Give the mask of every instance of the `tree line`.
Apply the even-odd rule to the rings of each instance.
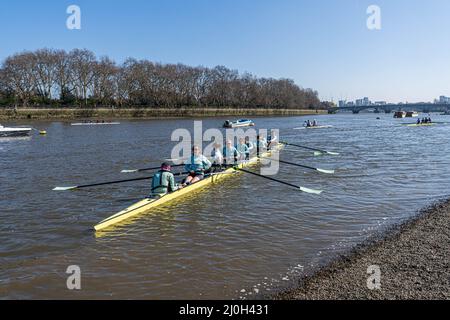
[[[193,67],[181,64],[164,64],[130,58],[120,65],[106,56],[98,58],[93,52],[85,49],[75,49],[69,52],[47,48],[34,51],[27,51],[7,57],[3,62],[0,69],[0,106],[38,107],[43,106],[66,107],[145,107],[166,108],[189,107],[248,108],[320,109],[328,107],[326,103],[321,103],[315,90],[298,87],[293,80],[287,79],[259,78],[249,73],[240,74],[237,70],[231,70],[223,66],[209,68],[201,66]]]

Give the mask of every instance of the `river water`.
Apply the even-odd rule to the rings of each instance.
[[[305,194],[278,183],[247,175],[239,175],[153,211],[100,237],[96,237],[91,229],[97,222],[148,195],[150,180],[63,192],[52,191],[52,187],[72,185],[142,176],[147,174],[121,175],[121,169],[159,165],[162,158],[168,158],[175,143],[169,140],[174,128],[193,129],[193,120],[121,121],[121,125],[109,126],[76,127],[60,122],[3,123],[3,125],[29,125],[49,132],[46,136],[34,135],[27,139],[0,139],[0,298],[65,299],[95,298],[190,299],[251,298],[271,293],[292,284],[295,279],[380,230],[414,215],[418,209],[450,194],[450,123],[427,127],[407,127],[399,124],[412,119],[395,120],[391,115],[359,114],[337,114],[317,117],[321,123],[335,126],[329,129],[297,130],[308,117],[288,117],[256,118],[257,128],[279,128],[283,139],[291,142],[339,152],[339,156],[315,156],[309,151],[286,146],[281,155],[281,159],[337,171],[333,176],[282,164],[277,179],[325,191],[321,195]],[[66,268],[75,264],[81,269],[81,290],[68,290]],[[203,119],[203,129],[220,127],[225,119],[220,118]],[[449,117],[433,115],[434,120],[446,121]]]

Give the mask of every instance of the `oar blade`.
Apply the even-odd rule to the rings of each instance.
[[[56,187],[52,190],[55,191],[64,191],[77,189],[77,186],[71,186],[69,187]]]
[[[334,174],[335,172],[334,170],[330,170],[317,168],[317,172],[318,171],[322,173],[329,174]]]
[[[324,155],[324,153],[319,151],[314,151],[314,156],[320,156]]]
[[[122,173],[134,173],[139,171],[138,169],[134,169],[130,170],[129,169],[125,169],[120,172]]]
[[[299,190],[306,193],[315,194],[319,195],[323,192],[322,190],[318,190],[304,187],[300,187]]]

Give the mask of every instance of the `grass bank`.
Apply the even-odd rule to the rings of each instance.
[[[240,109],[230,108],[179,108],[175,109],[153,108],[130,108],[112,109],[108,108],[88,109],[71,108],[57,109],[20,109],[0,109],[0,120],[59,120],[82,119],[144,119],[167,118],[204,117],[229,116],[243,117],[244,116],[291,116],[321,114],[326,114],[327,110],[275,109],[252,109],[244,108]]]

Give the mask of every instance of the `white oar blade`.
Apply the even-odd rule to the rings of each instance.
[[[332,155],[336,156],[340,154],[339,153],[327,151],[322,152],[320,151],[314,151],[314,156],[321,156],[325,154]]]
[[[140,171],[137,169],[130,170],[124,169],[126,170],[122,170],[121,173],[134,173]]]
[[[334,174],[335,172],[334,170],[330,170],[317,168],[317,172],[318,171],[322,173],[329,174]]]
[[[324,191],[320,190],[317,190],[304,187],[299,187],[300,191],[307,193],[315,194],[319,195]]]
[[[72,186],[68,187],[56,187],[52,190],[55,191],[63,191],[72,190],[77,188],[77,186]]]

